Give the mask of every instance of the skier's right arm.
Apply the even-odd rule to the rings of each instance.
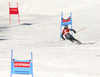
[[[69,30],[74,32],[75,33],[77,32],[73,29],[69,29]]]
[[[62,32],[61,37],[64,41],[65,39],[63,36],[63,34]]]

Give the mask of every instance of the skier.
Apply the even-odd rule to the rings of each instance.
[[[66,37],[67,40],[70,40],[72,42],[76,41],[78,44],[82,44],[82,43],[73,37],[69,32],[69,31],[73,31],[75,33],[77,32],[73,29],[69,29],[68,26],[69,25],[66,25],[63,30],[61,36],[61,37],[64,41]],[[65,38],[63,36],[64,34]]]

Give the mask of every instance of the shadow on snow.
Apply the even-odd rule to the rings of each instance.
[[[22,23],[24,24],[20,24],[23,25],[33,25],[33,23]]]

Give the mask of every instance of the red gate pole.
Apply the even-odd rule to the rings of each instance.
[[[19,25],[20,27],[20,22],[19,13],[18,16]]]
[[[9,4],[9,23],[11,27],[11,20],[10,9],[10,1]]]
[[[19,27],[20,25],[20,21],[19,14],[19,10],[18,13],[18,17]],[[17,9],[18,7],[18,1],[17,3]]]

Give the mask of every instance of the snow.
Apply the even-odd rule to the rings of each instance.
[[[15,59],[26,59],[24,60],[32,58],[31,57],[31,50],[33,53],[33,73],[34,77],[100,77],[100,29],[99,25],[100,25],[99,19],[100,21],[100,11],[99,9],[100,5],[100,1],[98,0],[82,0],[84,1],[78,0],[28,0],[0,0],[0,51],[0,77],[10,77],[11,59],[11,49],[15,50],[14,51],[14,55],[13,55]],[[61,14],[62,10],[64,14],[64,18],[69,18],[67,17],[71,14],[69,13],[72,12],[73,28],[77,31],[83,28],[87,27],[86,29],[75,34],[74,33],[74,37],[84,43],[91,42],[97,42],[93,44],[81,45],[74,44],[69,41],[64,41],[57,43],[59,41],[60,31],[60,22]],[[18,20],[17,15],[11,15],[12,23],[11,27],[9,24],[9,1],[11,5],[11,7],[17,7],[17,1],[19,5],[19,9],[20,19],[21,24],[19,27],[18,22]],[[15,75],[14,73],[13,77],[31,77],[31,75]]]

